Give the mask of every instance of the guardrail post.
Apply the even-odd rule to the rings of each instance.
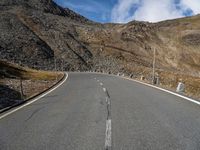
[[[141,79],[142,81],[146,78],[142,75],[140,79]]]
[[[179,82],[177,87],[176,92],[183,93],[185,92],[185,84],[181,82]]]

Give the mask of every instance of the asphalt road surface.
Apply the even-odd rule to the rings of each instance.
[[[156,89],[131,81],[116,77],[105,75],[82,73],[70,73],[67,81],[55,90],[41,99],[1,119],[0,120],[0,149],[3,150],[103,150],[107,149],[118,150],[200,150],[200,109],[199,105],[190,102],[178,97]]]

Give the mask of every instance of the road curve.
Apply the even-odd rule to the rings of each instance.
[[[106,149],[119,150],[195,150],[200,149],[200,112],[199,105],[192,103],[181,98],[159,90],[131,81],[117,77],[99,74],[81,73],[70,73],[67,81],[54,91],[37,101],[1,119],[0,120],[0,150],[90,150],[102,150]]]

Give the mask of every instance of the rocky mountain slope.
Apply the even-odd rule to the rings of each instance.
[[[43,69],[52,69],[53,64],[55,59],[59,67],[62,60],[65,65],[64,69],[68,70],[75,67],[81,68],[88,67],[86,61],[88,59],[91,57],[91,52],[78,41],[75,34],[74,22],[78,24],[85,23],[93,23],[82,16],[76,14],[68,9],[63,9],[51,1],[44,1],[40,2],[39,0],[28,1],[22,0],[14,1],[10,0],[10,1],[5,0],[0,2],[1,13],[0,20],[0,31],[1,36],[0,41],[0,57],[4,59],[32,67]],[[70,43],[75,42],[72,44]]]
[[[4,0],[0,2],[1,11],[0,24],[1,28],[0,49],[1,54],[0,57],[12,61],[33,67],[44,69],[53,69],[55,62],[60,70],[62,68],[66,70],[85,70],[93,68],[96,69],[104,69],[114,71],[112,66],[120,65],[115,69],[127,69],[131,70],[134,66],[151,67],[152,65],[153,49],[156,49],[157,68],[178,71],[198,73],[200,69],[200,52],[199,48],[200,34],[200,16],[162,22],[155,24],[134,21],[127,24],[101,24],[95,23],[79,15],[68,9],[64,9],[57,5],[52,0],[46,0],[42,1],[38,0],[15,0]]]
[[[95,70],[111,72],[113,73],[122,72],[126,74],[133,74],[136,76],[145,75],[150,78],[153,58],[153,51],[156,50],[156,68],[158,71],[166,71],[181,74],[195,76],[199,76],[200,68],[200,15],[192,17],[155,23],[133,21],[126,24],[102,24],[93,22],[74,12],[68,9],[65,9],[59,6],[51,0],[1,0],[0,5],[0,58],[12,62],[38,69],[51,70],[60,70],[73,71],[78,70],[82,71],[87,70]]]

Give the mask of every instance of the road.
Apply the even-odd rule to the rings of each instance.
[[[3,150],[102,150],[106,149],[119,150],[200,150],[200,106],[186,100],[162,91],[131,81],[117,77],[105,75],[85,73],[70,73],[67,81],[55,90],[41,99],[5,117],[0,120],[0,149]]]

